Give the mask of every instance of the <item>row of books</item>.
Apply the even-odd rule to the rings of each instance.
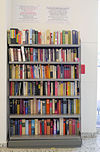
[[[30,96],[35,95],[44,96],[42,95],[49,96],[75,96],[79,95],[79,81],[71,82],[56,82],[58,81],[53,82],[47,81],[49,82],[37,81],[35,82],[10,82],[10,96],[22,96],[20,95],[26,96]]]
[[[79,135],[80,131],[80,124],[79,120],[75,119],[65,119],[61,118],[59,119],[11,119],[10,124],[10,134],[11,136],[18,135],[22,136],[25,135],[29,135],[27,136],[32,135]]]
[[[10,114],[25,114],[23,115],[29,114],[33,115],[38,114],[79,114],[80,112],[80,100],[78,99],[67,99],[63,98],[65,99],[49,99],[43,100],[37,99],[25,100],[19,99],[21,100],[10,100]]]
[[[21,49],[19,48],[9,48],[9,61],[21,61],[19,62],[23,61],[44,62],[75,62],[79,61],[79,50],[78,52],[77,48],[70,49],[66,49],[60,48],[61,49],[51,48],[27,48],[21,47]]]
[[[48,30],[45,31],[47,32],[43,32],[33,29],[23,29],[21,32],[19,29],[15,28],[10,28],[7,33],[8,37],[8,44],[80,44],[80,32],[79,32],[76,30],[67,30],[57,31],[51,32],[48,28]]]
[[[74,78],[78,79],[79,77],[79,65],[22,65],[12,64],[14,65],[10,65],[9,76],[9,78],[16,79],[39,79],[37,78],[44,79],[68,79],[66,78],[71,79],[76,79]]]

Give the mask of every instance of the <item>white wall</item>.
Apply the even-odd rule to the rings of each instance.
[[[84,1],[76,0],[56,0],[51,2],[51,0],[14,0],[10,0],[7,9],[8,10],[7,15],[5,14],[6,10],[5,0],[4,0],[0,10],[1,12],[3,9],[3,13],[0,13],[0,18],[1,24],[3,20],[3,24],[5,26],[0,29],[0,32],[4,33],[5,29],[10,27],[29,28],[31,27],[44,31],[48,28],[52,30],[72,29],[76,29],[80,31],[81,32],[82,52],[82,61],[86,66],[86,74],[82,76],[82,81],[81,86],[82,84],[81,92],[82,98],[82,102],[81,107],[82,113],[81,117],[82,121],[82,133],[92,133],[96,132],[96,96],[97,84],[96,86],[97,71],[96,73],[97,57],[97,16],[98,4],[97,0],[82,0]],[[2,48],[0,44],[0,49],[2,56],[0,56],[1,59],[0,70],[3,70],[1,75],[0,73],[0,75],[3,79],[2,82],[0,78],[0,83],[3,87],[0,87],[0,94],[2,107],[0,107],[0,121],[3,124],[0,123],[0,142],[5,142],[6,140],[6,87],[6,53],[5,36],[0,34],[0,43],[2,44]],[[26,4],[24,5],[30,4],[28,3],[35,5],[39,5],[42,10],[42,18],[40,18],[40,23],[34,23],[30,24],[24,23],[17,23],[16,20],[16,13],[15,15],[16,7],[14,7],[18,4]],[[48,24],[46,17],[47,17],[44,10],[45,10],[46,6],[70,7],[69,17],[69,21],[71,22],[64,24],[55,24],[57,23]],[[1,66],[3,62],[4,66]],[[6,25],[6,21],[7,19],[7,23]]]

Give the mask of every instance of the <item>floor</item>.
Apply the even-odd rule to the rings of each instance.
[[[76,148],[70,149],[72,148],[64,149],[59,149],[55,148],[51,149],[12,149],[4,148],[0,148],[0,152],[100,152],[100,132],[98,132],[95,138],[85,138],[83,139],[81,148]]]

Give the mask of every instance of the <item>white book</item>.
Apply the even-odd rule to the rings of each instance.
[[[11,53],[11,61],[13,62],[14,61],[14,57],[13,48],[10,48],[10,53],[11,51],[10,55]]]
[[[25,43],[25,30],[22,30],[22,41],[24,45]]]
[[[18,61],[21,62],[21,49],[18,49]]]
[[[63,135],[63,118],[60,118],[60,135]]]
[[[22,51],[22,56],[24,62],[25,60],[25,56],[24,47],[22,45],[21,49]]]

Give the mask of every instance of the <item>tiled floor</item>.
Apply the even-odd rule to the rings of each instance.
[[[100,133],[94,138],[85,138],[83,139],[81,148],[76,148],[70,149],[72,148],[64,149],[56,149],[58,148],[50,149],[14,149],[2,148],[1,147],[0,152],[100,152]]]

